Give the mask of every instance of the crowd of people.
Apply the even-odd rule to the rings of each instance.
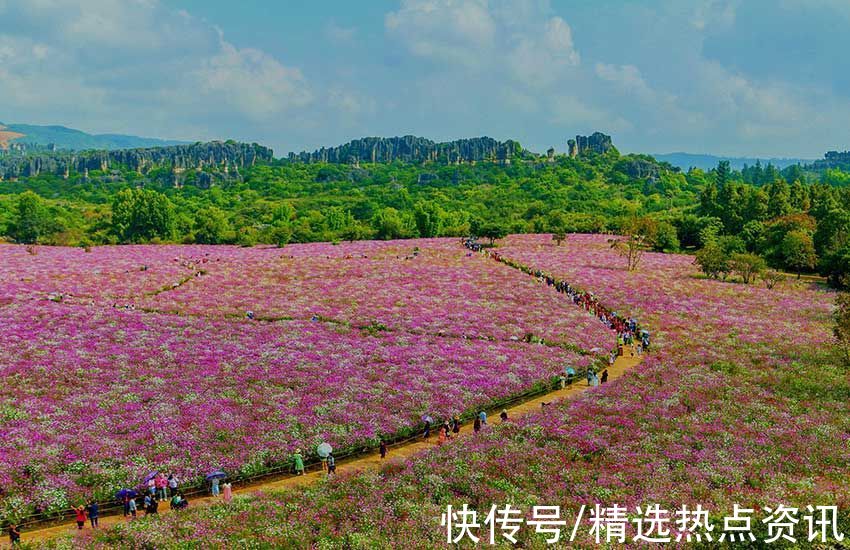
[[[473,238],[464,239],[464,246],[474,252],[484,252],[488,257],[535,277],[542,283],[567,296],[576,305],[595,316],[610,329],[617,333],[618,353],[623,356],[627,347],[631,348],[640,353],[648,349],[650,344],[650,333],[639,326],[638,322],[634,317],[625,318],[601,304],[592,292],[583,291],[575,288],[565,281],[556,278],[538,269],[533,269],[504,257],[496,251],[485,248]]]

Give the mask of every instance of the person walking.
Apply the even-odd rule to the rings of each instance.
[[[129,515],[133,518],[137,518],[137,505],[135,499],[136,498],[128,498],[128,502],[127,507]]]
[[[20,544],[20,539],[21,535],[19,529],[15,523],[11,523],[8,528],[8,533],[11,545],[14,546]]]
[[[603,384],[607,382],[609,376],[608,371],[609,370],[605,369],[602,374],[601,381]]]
[[[388,450],[386,443],[383,439],[380,442],[379,451],[381,459],[384,460],[386,457]]]
[[[431,421],[426,419],[425,422],[424,420],[425,424],[423,435],[423,439],[427,439],[430,437]]]
[[[123,497],[123,505],[124,515],[125,517],[129,516],[130,512],[130,499],[129,495],[125,493]]]
[[[143,501],[143,506],[145,514],[146,515],[150,514],[151,507],[151,503],[156,501],[157,500],[150,495],[151,494],[146,494]]]
[[[293,456],[294,468],[296,475],[301,476],[299,475],[304,475],[305,468],[302,454],[300,449],[297,449]]]
[[[98,527],[99,513],[99,506],[96,501],[97,500],[92,500],[88,506],[88,515],[91,525],[93,529]]]
[[[506,422],[508,419],[508,414],[506,409],[503,409],[500,414],[500,418],[501,422]]]
[[[232,492],[232,484],[228,482],[223,485],[223,499],[226,503],[230,503],[233,497]]]
[[[456,414],[453,418],[452,423],[452,431],[455,435],[459,434],[461,424],[458,416]]]
[[[594,373],[592,368],[588,368],[587,371],[586,375],[588,387],[592,385]]]
[[[85,507],[82,505],[73,508],[75,514],[75,518],[78,531],[83,529],[87,519]]]
[[[169,474],[167,480],[169,492],[169,497],[173,497],[177,493],[179,484],[178,478],[173,474]]]
[[[438,431],[438,437],[437,444],[439,445],[443,445],[447,440],[447,430],[445,426],[440,426],[439,430]]]
[[[336,470],[335,459],[332,453],[330,453],[327,458],[328,476],[335,475]]]
[[[482,426],[486,425],[487,423],[487,415],[485,411],[481,410],[479,413],[479,417],[481,421]]]
[[[218,477],[214,477],[211,481],[211,492],[212,496],[217,497],[220,495],[220,490],[219,486],[220,484],[220,480]]]
[[[156,494],[156,500],[163,501],[167,499],[167,495],[166,495],[168,483],[166,476],[162,472],[156,476],[155,480]]]
[[[473,429],[475,433],[481,432],[480,431],[482,426],[480,417],[476,416],[476,417],[473,424]]]

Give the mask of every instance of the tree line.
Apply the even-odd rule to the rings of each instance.
[[[620,155],[615,149],[604,154],[500,164],[435,165],[398,162],[357,166],[277,161],[244,169],[242,178],[206,189],[190,183],[175,187],[166,170],[152,170],[145,178],[129,170],[120,175],[92,173],[88,180],[43,175],[14,182],[0,182],[0,234],[15,242],[73,245],[162,242],[251,245],[261,243],[280,245],[297,242],[475,235],[494,240],[507,233],[552,232],[557,240],[572,232],[640,234],[640,248],[671,252],[692,251],[706,275],[719,278],[735,277],[748,283],[777,268],[800,273],[823,273],[835,286],[847,286],[850,261],[850,189],[850,177],[839,171],[811,172],[796,165],[781,171],[769,165],[733,171],[725,161],[709,172],[696,169],[683,172],[644,155]]]

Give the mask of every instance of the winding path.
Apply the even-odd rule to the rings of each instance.
[[[378,452],[372,452],[350,459],[337,461],[338,472],[379,470],[385,462],[402,461],[437,445],[437,435],[432,435],[430,439],[403,443],[389,447],[388,458],[382,462]],[[531,399],[507,409],[509,420],[540,410],[543,403],[549,404],[574,398],[582,393],[591,389],[584,380],[578,380],[571,385]],[[234,488],[235,495],[249,495],[262,491],[292,488],[319,482],[325,478],[325,474],[320,470],[313,470],[302,476],[286,476],[279,479]],[[43,542],[62,535],[74,534],[77,530],[75,522],[66,522],[61,524],[22,533],[22,542],[31,543]],[[642,357],[626,355],[617,358],[613,366],[608,367],[609,384],[640,363]],[[100,528],[106,528],[129,520],[119,515],[100,517]],[[212,497],[194,498],[190,502],[190,507],[207,506],[221,499]],[[459,438],[474,437],[472,422],[461,425]],[[490,424],[499,424],[498,411],[488,411]],[[160,514],[176,513],[171,511],[166,503],[161,503]],[[458,444],[457,439],[453,439],[446,444]],[[87,523],[86,529],[91,529]]]

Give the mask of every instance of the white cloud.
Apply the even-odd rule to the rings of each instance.
[[[224,39],[223,32],[183,11],[175,11],[155,0],[30,0],[18,3],[0,3],[0,63],[4,86],[0,88],[0,103],[16,118],[11,122],[62,123],[98,131],[118,131],[194,139],[224,135],[233,121],[275,124],[283,114],[311,103],[314,94],[300,69],[288,66],[261,50],[238,47]]]
[[[385,27],[390,34],[404,43],[413,54],[421,57],[432,58],[436,60],[473,66],[481,54],[490,51],[494,45],[496,36],[496,24],[492,18],[486,0],[403,0],[400,10],[385,15]]]
[[[312,96],[299,69],[285,67],[272,57],[256,49],[240,49],[222,40],[220,52],[204,61],[202,67],[192,75],[198,80],[200,91],[212,97],[221,98],[227,106],[255,119],[261,119],[281,112],[293,107],[303,107],[311,101]]]

